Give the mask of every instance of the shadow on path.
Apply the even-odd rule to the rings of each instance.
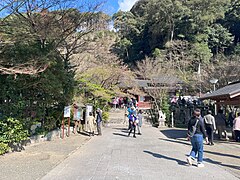
[[[113,128],[111,129],[120,130],[128,130],[128,128]]]
[[[128,133],[128,131],[129,133],[128,128],[111,128],[114,129],[119,130],[124,133]]]
[[[216,165],[218,165],[231,168],[234,169],[240,170],[240,166],[232,165],[225,164],[221,162],[212,160],[213,159],[207,158],[203,160],[207,161],[206,162]]]
[[[189,141],[189,144],[186,140],[186,142],[182,140],[177,140],[169,139],[159,138],[160,140],[169,142],[182,144],[187,145],[191,145]]]
[[[208,151],[205,150],[204,152],[216,155],[230,157],[239,159],[237,158],[240,158],[240,156],[239,156],[228,154],[216,152]]]
[[[114,135],[123,136],[124,137],[128,137],[128,134],[115,133],[112,134]]]
[[[83,132],[77,132],[80,134],[84,136],[89,136],[89,133],[85,131]]]
[[[153,156],[153,157],[166,159],[171,161],[175,161],[180,165],[187,166],[188,165],[187,162],[174,158],[173,158],[163,155],[156,153],[151,152],[146,150],[142,151],[146,153],[147,153]]]
[[[160,130],[160,132],[164,134],[167,138],[174,139],[185,138],[187,137],[186,133],[187,135],[187,130],[185,129],[168,129],[164,130]]]

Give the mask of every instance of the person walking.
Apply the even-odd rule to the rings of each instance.
[[[101,136],[102,134],[101,128],[102,124],[101,126],[102,122],[102,112],[100,108],[97,108],[96,114],[97,114],[96,120],[97,128],[98,135]]]
[[[237,116],[234,120],[233,123],[233,129],[235,136],[235,140],[238,142],[240,142],[240,111],[239,113],[238,111]]]
[[[187,157],[187,161],[189,165],[192,165],[193,163],[193,159],[194,161],[197,155],[197,167],[204,167],[203,160],[203,137],[205,137],[206,141],[206,143],[208,143],[208,139],[204,126],[202,122],[199,118],[201,113],[200,109],[195,109],[193,113],[193,117],[189,120],[188,125],[188,131],[187,136],[188,134],[188,140],[190,140],[191,141],[192,149],[189,156]],[[196,128],[194,128],[195,126]],[[195,131],[193,130],[195,129]]]
[[[214,130],[216,130],[215,118],[212,115],[212,114],[211,110],[208,110],[207,115],[204,116],[204,121],[206,129],[207,134],[209,141],[208,145],[214,145],[213,140]]]
[[[135,132],[136,130],[136,119],[137,121],[136,114],[135,116],[132,112],[129,117],[130,125],[130,130],[128,134],[128,138],[129,137],[133,129],[133,137],[136,138]]]
[[[222,139],[222,134],[224,131],[225,138],[226,140],[230,140],[229,139],[227,135],[226,126],[226,117],[223,113],[223,111],[221,108],[218,112],[218,113],[215,117],[216,124],[218,132],[219,138]]]
[[[131,122],[130,118],[132,117],[129,117],[133,114],[134,115],[136,115],[136,110],[134,106],[130,107],[128,107],[128,115],[127,116],[129,120],[128,129],[129,131],[131,128]]]
[[[89,117],[88,115],[87,120],[89,131],[89,136],[92,136],[90,135],[94,136],[94,131],[95,127],[94,129],[95,124],[94,126],[95,122],[94,119],[95,121],[95,119],[92,112],[89,112]]]
[[[143,119],[142,110],[139,110],[138,112],[137,119],[138,121],[137,126],[138,134],[141,135],[142,134],[141,130],[142,124]]]

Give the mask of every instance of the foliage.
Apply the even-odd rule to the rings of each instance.
[[[10,145],[15,143],[19,143],[23,140],[26,140],[28,136],[28,131],[23,128],[23,126],[19,120],[12,118],[2,118],[0,122],[0,139],[1,149],[1,153],[5,153],[10,147]]]
[[[131,42],[128,47],[128,54],[121,53],[120,57],[127,63],[131,63],[133,69],[138,69],[138,60],[140,63],[145,59],[149,59],[144,65],[147,69],[152,62],[149,57],[154,57],[156,61],[154,66],[158,66],[156,62],[171,64],[170,67],[175,75],[179,76],[187,85],[186,93],[193,94],[202,89],[204,93],[208,91],[211,86],[209,82],[210,76],[219,79],[219,87],[225,85],[229,82],[239,80],[234,72],[239,70],[230,71],[231,67],[238,66],[240,35],[239,31],[240,23],[239,2],[234,0],[197,0],[187,1],[177,0],[173,1],[169,0],[160,1],[154,0],[145,1],[141,0],[136,2],[132,9],[128,12],[117,12],[114,16],[113,20],[120,38],[115,44],[119,44],[124,38]],[[139,77],[151,79],[148,74],[155,74],[154,68],[149,72],[141,70],[142,74],[136,73]],[[224,74],[224,78],[217,72],[219,71]],[[127,31],[130,29],[136,29],[133,31]],[[202,69],[198,69],[200,63]]]
[[[7,152],[8,150],[9,152],[10,146],[9,148],[8,144],[0,142],[0,155],[1,155]]]
[[[102,116],[103,120],[105,123],[108,122],[109,118],[109,113],[105,111],[103,111]]]
[[[232,44],[233,40],[232,34],[225,28],[220,24],[215,24],[211,27],[208,27],[207,31],[208,35],[208,44],[214,54],[218,54],[220,52],[224,52],[224,49],[228,48]]]
[[[210,51],[208,44],[207,46],[207,43],[199,43],[197,42],[192,45],[191,53],[193,58],[195,59],[195,63],[203,63],[207,64],[209,63],[211,58],[213,54],[211,53],[211,49]]]
[[[161,56],[161,50],[159,48],[155,48],[152,54],[153,57],[156,58],[160,58]]]
[[[169,124],[170,124],[171,118],[170,120],[170,116],[171,114],[169,101],[167,96],[165,96],[162,101],[161,108],[162,112],[166,115],[166,123]]]

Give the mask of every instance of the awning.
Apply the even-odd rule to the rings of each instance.
[[[240,82],[234,82],[236,83],[232,83],[211,93],[205,94],[201,97],[200,98],[201,100],[208,99],[214,100],[217,101],[222,104],[231,105],[240,105]]]

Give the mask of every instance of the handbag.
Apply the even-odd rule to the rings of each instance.
[[[198,121],[200,120],[198,119],[197,119],[195,124],[196,125],[192,126],[192,130],[189,130],[188,135],[189,137],[193,137],[196,131]]]

